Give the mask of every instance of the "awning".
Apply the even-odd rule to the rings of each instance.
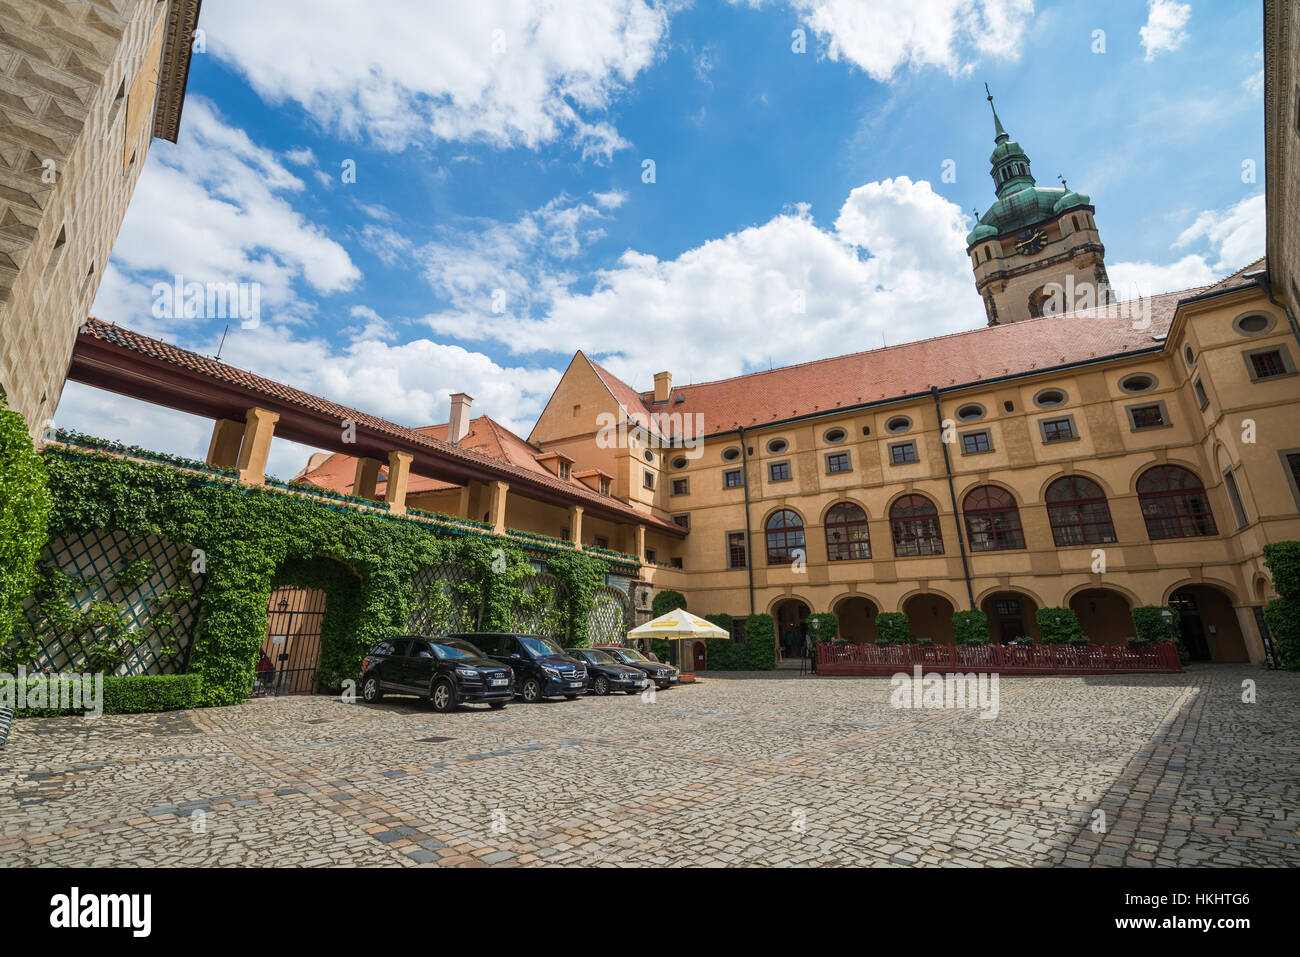
[[[628,637],[632,639],[728,639],[732,636],[725,630],[681,608],[669,612],[628,632]]]

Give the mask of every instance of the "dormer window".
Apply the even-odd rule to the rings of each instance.
[[[568,463],[560,459],[558,471],[559,476],[562,480],[567,481],[570,479],[571,469],[569,463]]]

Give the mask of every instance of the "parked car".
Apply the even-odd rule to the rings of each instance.
[[[628,694],[635,694],[650,686],[651,680],[643,670],[622,663],[605,649],[597,648],[567,649],[568,654],[582,661],[586,664],[590,678],[590,692],[600,696],[608,695],[612,691],[623,691]]]
[[[436,712],[449,712],[463,702],[485,702],[495,709],[503,708],[514,696],[516,688],[512,669],[489,658],[474,644],[454,638],[432,639],[415,635],[381,641],[363,658],[358,684],[365,702],[377,702],[387,693],[414,694],[430,702]]]
[[[620,663],[640,670],[650,677],[661,691],[680,681],[680,672],[677,668],[661,662],[635,649],[618,646],[611,646],[598,649],[608,653]]]
[[[501,633],[465,633],[450,637],[472,643],[495,661],[511,668],[516,676],[515,693],[526,702],[533,702],[546,697],[563,696],[571,700],[586,692],[589,678],[586,665],[572,657],[564,649],[551,639],[536,635]]]

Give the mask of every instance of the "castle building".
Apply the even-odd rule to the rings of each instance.
[[[153,137],[177,139],[200,0],[102,0],[80,3],[18,0],[0,5],[0,395],[25,418],[34,436],[39,435],[57,407],[77,332],[89,312]]]

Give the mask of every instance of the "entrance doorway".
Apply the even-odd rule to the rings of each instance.
[[[694,671],[705,671],[707,659],[705,642],[700,641],[693,642],[693,655]]]
[[[1036,619],[1037,606],[1033,599],[1020,593],[1000,592],[987,597],[981,607],[987,616],[991,638],[1003,645],[1017,640],[1038,639],[1039,635]]]
[[[797,658],[801,655],[803,638],[807,631],[806,620],[810,613],[808,605],[799,599],[786,599],[777,604],[773,611],[778,657]],[[793,651],[789,650],[786,639],[792,629],[794,634]]]
[[[904,604],[902,610],[908,617],[910,637],[914,642],[927,637],[937,644],[951,644],[955,642],[953,621],[954,607],[946,597],[936,594],[919,594],[911,597]]]
[[[865,597],[854,596],[841,599],[833,608],[838,624],[839,636],[845,641],[856,644],[873,644],[878,638],[878,632],[875,620],[879,610],[873,601]]]
[[[273,590],[269,596],[267,633],[259,658],[254,693],[264,695],[310,694],[315,691],[317,669],[319,665],[322,625],[326,610],[326,593],[318,589],[283,586]]]
[[[1179,617],[1180,638],[1193,661],[1243,662],[1248,660],[1244,640],[1231,598],[1218,588],[1206,585],[1190,585],[1178,589],[1169,598],[1168,605]]]
[[[1080,591],[1069,600],[1069,607],[1077,614],[1083,634],[1094,644],[1123,644],[1136,634],[1128,600],[1123,594],[1109,589],[1099,588]]]

